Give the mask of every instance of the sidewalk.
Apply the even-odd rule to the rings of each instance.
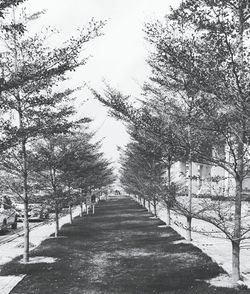
[[[205,294],[250,293],[243,291],[236,291],[232,289],[212,287],[205,281],[218,275],[224,271],[199,249],[190,244],[185,243],[182,237],[173,230],[164,226],[163,222],[155,218],[130,198],[121,197],[106,201],[102,201],[97,205],[95,215],[89,215],[82,218],[76,217],[72,225],[67,224],[62,227],[59,238],[49,238],[32,251],[31,258],[41,258],[39,262],[26,265],[20,263],[18,258],[7,264],[3,267],[1,275],[26,275],[22,281],[12,290],[10,294],[79,294],[101,293],[106,294],[128,294],[132,293],[141,294],[151,293],[188,294]],[[43,257],[51,258],[52,262],[40,261]]]
[[[20,236],[10,243],[7,243],[3,245],[0,245],[0,270],[3,265],[9,262],[18,256],[22,255],[23,251],[22,245],[23,243],[23,236]],[[31,251],[41,244],[42,241],[48,238],[52,234],[54,233],[55,225],[53,221],[36,228],[30,232],[30,244],[32,244]],[[0,276],[0,294],[9,294],[11,291],[25,276],[24,274],[19,274],[21,275],[16,275]],[[64,216],[60,217],[59,222],[60,228],[69,221],[69,214]],[[76,217],[80,212],[79,208],[76,208],[73,212],[73,217]]]

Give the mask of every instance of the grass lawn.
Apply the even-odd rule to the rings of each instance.
[[[207,294],[216,293],[220,294],[235,293],[250,293],[249,289],[238,291],[232,289],[212,287],[203,280],[214,277],[224,271],[199,249],[190,244],[175,242],[182,239],[175,231],[170,228],[157,227],[164,224],[156,219],[149,218],[150,214],[129,198],[120,198],[120,199],[100,202],[96,208],[96,214],[74,219],[73,225],[66,224],[60,232],[60,238],[51,238],[46,240],[32,252],[31,257],[42,256],[57,258],[55,263],[20,264],[20,257],[2,267],[1,275],[27,274],[23,281],[17,285],[11,293],[16,294],[29,294],[33,293],[46,294],[76,294],[101,293],[105,294],[132,293],[144,294],[149,293],[190,294]]]

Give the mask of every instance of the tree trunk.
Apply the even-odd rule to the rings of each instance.
[[[154,206],[154,216],[157,217],[157,211],[155,203]]]
[[[187,241],[192,241],[192,236],[191,231],[192,233],[192,229],[191,222],[192,224],[192,219],[189,215],[187,218]]]
[[[144,197],[143,201],[143,205],[145,209],[146,207],[146,201]]]
[[[169,163],[168,168],[168,194],[167,209],[167,220],[166,225],[169,226],[171,225],[171,212],[170,207],[171,195],[172,197],[171,192],[171,167]]]
[[[27,163],[27,158],[26,145],[26,141],[24,138],[22,141],[22,147],[23,167],[23,185],[24,209],[24,246],[23,261],[26,263],[30,262],[29,261],[29,230],[28,211],[28,206],[29,202],[28,195],[28,182]]]
[[[87,203],[85,204],[86,208],[86,213],[88,216],[89,212],[89,211]]]
[[[156,218],[157,216],[157,203],[155,197],[154,197],[153,201],[154,215]]]
[[[237,286],[237,283],[240,279],[240,242],[238,241],[232,241],[232,278],[234,286]]]
[[[73,222],[72,210],[72,206],[70,203],[69,208],[70,220],[70,224],[74,223]]]
[[[29,229],[28,212],[28,204],[25,200],[24,205],[24,218],[23,222],[24,236],[24,246],[23,261],[24,263],[28,263],[29,261]]]
[[[148,211],[151,212],[151,210],[150,201],[148,199]]]
[[[27,161],[26,142],[26,138],[22,137],[21,145],[22,157],[22,174],[23,188],[24,210],[24,246],[23,259],[24,263],[28,263],[29,261],[29,232],[28,209],[29,201],[28,196],[28,180]],[[19,90],[17,89],[15,93],[18,105],[17,108],[19,119],[19,130],[21,134],[24,130],[23,113],[21,102],[21,98]],[[16,30],[14,30],[14,57],[15,73],[19,72],[18,71],[18,65],[17,42],[17,37]],[[13,23],[16,24],[15,10],[15,6],[13,5],[12,9],[13,17]]]
[[[80,211],[81,209],[80,216],[83,217],[83,204],[81,202],[80,207]]]
[[[56,204],[55,213],[55,238],[57,238],[59,233],[59,216],[58,207]]]
[[[171,225],[171,211],[168,205],[167,207],[167,214],[166,225],[169,226]]]
[[[95,205],[93,203],[92,208],[92,213],[95,214]]]
[[[235,202],[234,223],[234,238],[232,242],[232,275],[233,283],[236,284],[236,283],[240,278],[240,247],[241,227],[241,204],[242,184],[242,180],[240,180],[236,179],[236,193]]]
[[[190,150],[189,159],[189,168],[188,179],[189,183],[188,186],[188,211],[189,215],[187,217],[187,240],[190,241],[192,240],[191,232],[192,232],[191,222],[192,222],[192,187],[192,179],[193,175],[192,170],[192,157],[191,152]]]
[[[240,278],[240,252],[241,230],[241,205],[242,186],[244,170],[244,158],[245,154],[244,149],[245,133],[247,129],[245,120],[243,119],[241,127],[238,134],[239,135],[237,145],[237,156],[238,158],[236,163],[237,169],[237,173],[235,178],[236,184],[235,210],[234,215],[234,232],[232,244],[232,279],[235,286],[237,286],[237,282]],[[244,1],[239,1],[238,8],[239,31],[237,36],[238,40],[238,61],[243,69],[244,67],[244,44],[243,40],[244,28]],[[240,69],[239,76],[240,81],[242,81],[244,77],[244,72]],[[240,98],[243,100],[243,97]]]

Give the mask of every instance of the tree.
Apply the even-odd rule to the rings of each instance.
[[[2,18],[6,17],[5,16],[6,9],[8,9],[14,6],[16,6],[24,2],[26,0],[1,0],[0,5],[0,17]]]
[[[154,210],[154,215],[157,216],[157,205],[161,199],[166,193],[166,185],[164,177],[166,166],[162,159],[162,151],[161,146],[158,146],[157,142],[153,141],[148,137],[146,132],[143,133],[141,129],[137,131],[132,125],[130,128],[130,134],[133,141],[127,145],[122,158],[121,181],[128,193],[132,193],[140,196],[148,201],[152,201]]]
[[[55,211],[55,237],[59,236],[58,235],[59,229],[59,220],[60,202],[62,202],[64,197],[62,186],[60,180],[61,171],[60,169],[62,162],[61,163],[62,156],[60,147],[62,136],[58,135],[50,138],[46,140],[41,140],[36,146],[34,155],[33,164],[37,178],[39,182],[40,189],[44,191],[49,199],[47,199],[49,205],[53,207]]]
[[[186,150],[186,146],[181,137],[181,129],[178,122],[175,117],[169,113],[169,108],[165,104],[165,102],[161,95],[157,98],[152,95],[151,89],[147,88],[143,103],[143,107],[138,111],[141,113],[140,120],[141,122],[140,127],[143,131],[150,142],[155,145],[160,153],[160,160],[166,169],[167,175],[167,186],[162,190],[163,194],[161,198],[167,209],[168,214],[167,221],[167,225],[170,225],[171,219],[170,211],[173,207],[173,203],[175,200],[175,196],[173,192],[173,184],[171,170],[174,163],[185,156]]]
[[[28,179],[27,156],[27,148],[30,141],[45,134],[61,132],[60,127],[60,123],[51,125],[52,117],[55,122],[55,117],[61,118],[63,114],[67,116],[73,111],[67,107],[57,109],[58,104],[65,100],[65,96],[69,96],[72,91],[57,93],[53,93],[53,85],[57,84],[65,80],[65,74],[86,63],[86,58],[80,58],[80,52],[85,43],[100,35],[100,31],[105,23],[92,20],[80,33],[78,37],[73,37],[60,48],[50,49],[45,44],[46,36],[42,37],[38,35],[26,37],[24,34],[17,38],[17,34],[16,30],[5,30],[3,37],[7,45],[5,59],[2,63],[4,70],[4,78],[8,83],[8,87],[2,87],[1,104],[1,108],[9,114],[8,119],[2,124],[1,151],[11,146],[19,146],[20,150],[22,164],[23,194],[25,213],[24,225],[25,231],[24,262],[28,262],[29,256],[29,251],[28,202]],[[14,8],[13,22],[15,25],[15,10]],[[28,21],[30,18],[24,15],[24,19]]]
[[[136,108],[129,100],[130,97],[124,95],[108,86],[107,87],[103,96],[93,90],[95,97],[110,109],[111,115],[125,122],[129,128],[135,129],[138,134],[141,134],[145,141],[149,143],[152,152],[151,156],[157,152],[161,162],[167,170],[168,174],[167,188],[162,189],[161,198],[166,206],[168,213],[168,219],[167,224],[170,225],[170,209],[173,203],[173,184],[171,181],[171,168],[174,162],[181,158],[185,157],[191,145],[189,140],[186,137],[186,122],[187,120],[186,115],[181,117],[179,113],[185,114],[186,112],[185,108],[179,106],[181,105],[174,104],[173,94],[169,94],[168,100],[174,108],[174,110],[166,104],[166,97],[162,92],[148,84],[145,84],[144,91],[144,100],[139,102],[141,102],[141,106]],[[191,223],[192,213],[190,200],[189,210],[185,209],[185,214],[188,220],[189,228],[189,237],[191,240]],[[189,198],[191,201],[192,195],[191,190],[190,188]],[[133,132],[130,132],[131,137],[133,138]],[[180,123],[180,118],[182,121],[182,126]]]
[[[55,211],[55,237],[58,237],[59,227],[59,213],[61,208],[66,204],[71,207],[71,200],[69,190],[71,189],[72,179],[70,176],[72,166],[75,166],[74,156],[76,155],[76,152],[74,144],[76,142],[76,138],[69,133],[65,135],[58,135],[48,136],[42,139],[36,144],[34,152],[33,161],[36,177],[39,182],[40,189],[46,191],[47,202],[52,206]],[[78,141],[78,145],[83,144],[83,141]],[[71,166],[64,162],[66,161],[71,163]]]
[[[74,181],[74,187],[81,188],[81,201],[87,203],[87,195],[90,195],[94,191],[99,191],[103,189],[107,189],[115,180],[115,176],[113,170],[109,161],[105,159],[104,154],[100,151],[101,145],[101,141],[94,144],[89,142],[86,146],[89,151],[90,152],[86,152],[86,150],[81,150],[76,163],[76,166],[73,171],[72,174]]]
[[[248,99],[249,87],[249,48],[247,44],[249,40],[249,22],[250,10],[248,1],[243,0],[231,1],[218,0],[214,1],[190,1],[182,2],[179,8],[175,10],[168,16],[166,26],[159,23],[149,24],[146,29],[148,40],[155,46],[157,53],[156,59],[151,62],[157,62],[154,68],[160,68],[161,85],[172,83],[171,87],[180,81],[180,77],[188,77],[191,84],[190,89],[197,94],[196,104],[201,114],[194,124],[210,141],[211,151],[206,153],[199,150],[196,156],[211,164],[223,167],[235,180],[235,186],[233,228],[227,236],[232,241],[232,261],[233,281],[235,285],[240,278],[239,256],[241,240],[246,237],[247,230],[242,221],[242,211],[241,204],[242,200],[243,182],[249,172],[249,103]],[[222,222],[216,221],[217,226],[221,229],[227,225],[226,221]],[[171,34],[174,28],[175,35]],[[211,217],[206,219],[211,221]]]
[[[100,144],[93,144],[89,141],[93,139],[93,134],[89,133],[86,128],[79,131],[75,131],[67,134],[44,138],[36,145],[33,163],[39,181],[42,189],[47,191],[48,200],[55,209],[55,221],[56,225],[55,236],[58,237],[59,225],[59,221],[58,216],[61,205],[69,205],[70,211],[70,218],[72,222],[71,206],[75,204],[82,204],[84,196],[92,190],[108,184],[113,181],[112,170],[109,166],[111,164],[103,158],[103,154],[99,152]]]

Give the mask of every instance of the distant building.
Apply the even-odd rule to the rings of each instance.
[[[192,162],[192,193],[198,196],[210,196],[214,197],[219,196],[229,197],[235,195],[235,180],[226,170],[221,167],[208,164],[200,163],[196,162]],[[179,188],[180,194],[187,194],[188,188],[188,184],[189,166],[188,162],[184,161],[177,161],[173,166],[171,172],[171,180],[176,183]],[[249,176],[244,179],[243,184],[243,194],[250,197],[250,173]]]

